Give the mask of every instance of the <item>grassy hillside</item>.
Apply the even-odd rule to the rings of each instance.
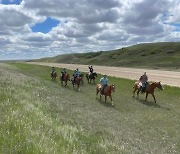
[[[148,102],[144,102],[144,95],[140,95],[140,100],[131,98],[133,81],[124,79],[109,77],[109,83],[116,83],[116,92],[113,94],[114,104],[113,108],[108,100],[106,104],[102,101],[95,99],[95,85],[88,85],[87,82],[81,87],[81,91],[73,90],[72,85],[65,87],[61,86],[59,80],[55,81],[51,81],[49,75],[51,68],[47,67],[32,65],[17,63],[11,63],[10,65],[6,64],[0,64],[0,109],[1,113],[0,118],[0,153],[48,153],[46,154],[55,153],[106,153],[156,153],[160,154],[173,153],[180,153],[180,138],[179,134],[180,122],[180,106],[179,102],[180,96],[180,88],[165,86],[164,92],[156,90],[157,105],[154,103],[152,97],[148,97]],[[73,72],[67,71],[71,74]],[[100,76],[97,77],[99,81]]]
[[[141,44],[116,50],[104,52],[89,53],[77,54],[72,54],[62,55],[51,58],[46,58],[39,60],[42,61],[48,62],[67,63],[85,64],[100,65],[117,66],[136,67],[147,68],[151,68],[176,69],[180,69],[180,42],[165,42],[161,43],[153,43]]]

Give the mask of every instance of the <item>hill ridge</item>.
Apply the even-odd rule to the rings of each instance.
[[[40,59],[34,61],[49,62],[61,63],[78,64],[96,65],[113,66],[136,67],[143,68],[150,68],[157,69],[161,68],[170,69],[180,69],[180,42],[158,42],[156,43],[144,43],[121,48],[121,49],[106,51],[82,53],[66,54],[53,57]]]

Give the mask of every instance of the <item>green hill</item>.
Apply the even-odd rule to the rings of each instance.
[[[163,42],[161,43],[148,43],[135,45],[128,47],[122,48],[117,50],[107,51],[93,52],[87,53],[83,53],[69,54],[61,55],[51,58],[44,58],[37,61],[64,63],[86,64],[99,65],[117,66],[130,67],[150,68],[173,69],[180,69],[180,42]]]

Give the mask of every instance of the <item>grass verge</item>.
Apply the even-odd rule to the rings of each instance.
[[[81,91],[74,90],[70,84],[66,87],[61,86],[59,80],[53,82],[49,77],[51,69],[48,67],[17,63],[12,63],[9,65],[5,64],[1,64],[0,71],[0,105],[1,115],[0,122],[1,126],[0,131],[0,153],[164,153],[178,153],[180,150],[179,138],[180,118],[180,88],[165,86],[165,90],[160,92],[156,91],[157,104],[154,104],[153,100],[150,96],[146,103],[143,95],[138,99],[131,99],[133,81],[119,78],[109,77],[109,81],[116,84],[116,91],[113,96],[115,106],[113,108],[108,100],[106,104],[102,101],[95,99],[95,85],[89,85],[85,81],[85,85],[81,87]],[[100,76],[97,77],[99,81]]]

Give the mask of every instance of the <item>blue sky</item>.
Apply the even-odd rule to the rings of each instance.
[[[140,43],[159,42],[171,41],[176,42],[180,42],[180,0],[84,0],[80,2],[75,0],[0,0],[0,26],[1,24],[0,33],[0,60],[11,59],[30,59],[53,56],[61,54],[80,52],[91,52],[112,50]]]
[[[59,21],[51,18],[49,17],[47,17],[47,18],[44,22],[35,24],[32,28],[33,33],[34,32],[37,32],[48,33],[52,28],[57,26],[59,23]]]
[[[5,5],[14,4],[18,5],[23,1],[21,0],[1,0],[1,3]]]

